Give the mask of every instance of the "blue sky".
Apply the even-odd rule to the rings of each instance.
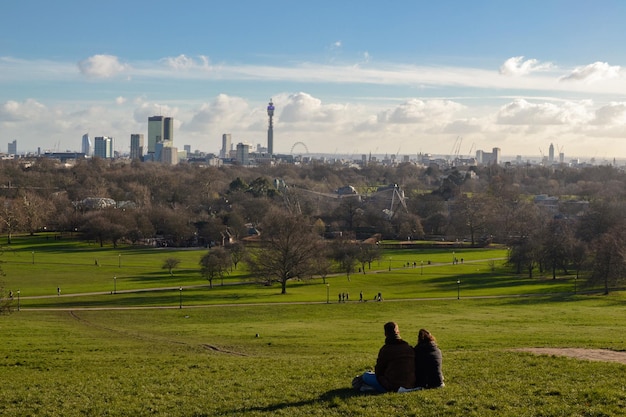
[[[500,146],[504,155],[538,156],[552,143],[569,157],[626,158],[626,59],[623,45],[626,40],[626,2],[617,1],[387,1],[229,1],[110,1],[106,2],[21,0],[4,4],[0,32],[0,150],[6,151],[8,141],[18,140],[18,151],[47,150],[79,150],[81,134],[114,136],[116,150],[128,151],[130,133],[147,133],[147,117],[158,113],[176,118],[175,145],[218,153],[223,133],[232,133],[234,142],[266,143],[267,120],[265,108],[271,97],[275,104],[275,152],[289,153],[295,142],[304,142],[311,152],[359,155],[363,153],[450,154],[460,139],[460,156]]]

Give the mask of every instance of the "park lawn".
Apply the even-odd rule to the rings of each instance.
[[[20,308],[127,307],[131,306],[166,307],[239,303],[316,302],[333,302],[358,300],[362,292],[364,301],[372,301],[380,293],[384,300],[483,297],[575,292],[580,283],[576,283],[571,275],[556,280],[512,274],[510,268],[505,265],[506,249],[434,249],[426,251],[421,249],[386,249],[381,259],[348,276],[343,273],[332,274],[323,279],[316,277],[309,279],[288,281],[286,294],[280,294],[280,285],[263,286],[255,283],[242,262],[221,280],[214,280],[212,289],[208,287],[208,281],[201,276],[198,263],[206,249],[145,248],[132,246],[104,247],[71,239],[48,239],[38,235],[15,237],[10,248],[6,249],[2,257],[5,275],[2,279],[5,289],[15,292],[20,289]],[[170,273],[161,267],[167,257],[180,259],[181,264]]]
[[[527,347],[566,347],[626,349],[623,319],[626,309],[626,295],[618,292],[610,296],[585,296],[409,301],[375,303],[289,304],[202,307],[177,309],[126,310],[22,311],[0,317],[0,352],[0,416],[232,416],[311,416],[389,416],[599,416],[620,415],[626,405],[626,365],[549,356],[535,356],[515,349]],[[354,375],[372,367],[383,339],[382,326],[388,320],[398,321],[403,336],[412,343],[421,326],[433,331],[443,352],[446,388],[403,394],[365,395],[350,391],[350,380]]]
[[[19,290],[25,295],[34,296],[56,295],[59,287],[62,294],[70,294],[94,292],[109,292],[115,290],[134,290],[150,288],[177,287],[184,285],[203,285],[208,281],[200,275],[199,261],[206,252],[207,248],[156,248],[129,246],[106,246],[102,248],[98,245],[81,242],[75,239],[47,240],[39,236],[22,236],[13,238],[13,244],[5,247],[0,259],[5,275],[2,279],[6,289]],[[241,265],[225,277],[225,281],[238,281],[249,277]],[[168,270],[162,268],[164,261],[169,257],[181,260],[179,265],[170,274]]]

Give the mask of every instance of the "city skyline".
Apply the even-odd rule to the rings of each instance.
[[[177,144],[219,155],[223,134],[232,134],[232,143],[268,144],[268,100],[275,106],[272,134],[274,153],[289,153],[294,143],[305,143],[312,154],[452,154],[461,137],[460,156],[473,156],[476,150],[502,149],[502,155],[548,155],[550,142],[568,158],[585,157],[601,159],[626,158],[626,58],[621,44],[625,34],[626,5],[616,1],[531,1],[518,4],[497,1],[457,2],[425,2],[399,1],[389,6],[367,0],[356,6],[324,0],[310,4],[293,4],[289,1],[220,3],[184,2],[174,7],[163,1],[95,4],[67,0],[48,4],[26,0],[5,5],[6,23],[0,27],[0,142],[18,141],[20,153],[38,150],[80,150],[82,135],[115,137],[115,151],[130,153],[130,134],[148,134],[148,116],[159,115],[173,118]],[[160,20],[167,9],[168,31],[146,28],[146,23]]]

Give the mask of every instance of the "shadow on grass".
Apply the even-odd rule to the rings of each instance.
[[[295,407],[300,407],[310,405],[320,406],[320,401],[325,403],[327,408],[332,408],[335,401],[349,399],[357,396],[372,395],[379,395],[377,394],[368,394],[360,393],[351,388],[342,388],[331,390],[314,399],[292,402],[286,402],[259,407],[246,408],[245,410],[232,410],[238,412],[248,411],[269,412],[274,412]]]
[[[578,293],[571,292],[544,294],[522,294],[517,296],[502,298],[502,304],[513,305],[533,305],[548,304],[558,302],[572,302],[583,301],[588,298],[593,297],[598,297],[608,298],[609,303],[611,303],[616,306],[621,306],[626,304],[626,299],[619,297],[609,298],[611,295],[605,295],[603,288],[587,288],[576,292]],[[619,289],[614,289],[613,292],[620,292],[626,289],[621,288]]]

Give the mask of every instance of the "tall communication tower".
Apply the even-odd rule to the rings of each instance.
[[[269,119],[268,131],[267,146],[268,152],[271,156],[273,153],[273,122],[274,108],[275,110],[273,103],[271,98],[267,108],[267,111]]]

